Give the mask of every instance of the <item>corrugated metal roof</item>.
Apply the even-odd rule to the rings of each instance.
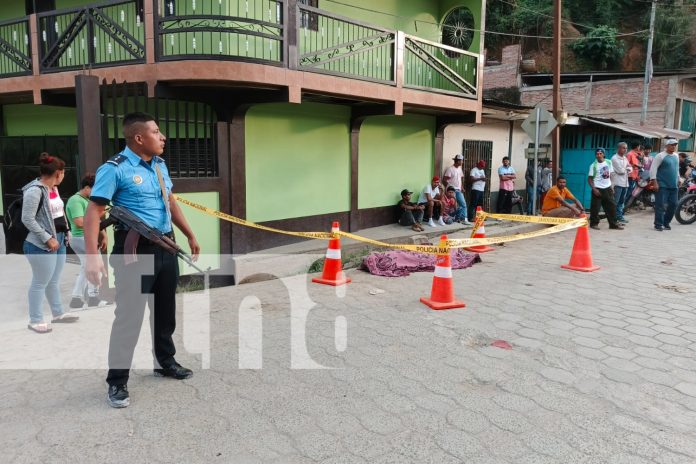
[[[691,137],[691,133],[675,129],[638,126],[612,121],[603,120],[586,117],[581,117],[580,119],[588,122],[613,128],[649,139],[675,138],[678,139],[687,139]]]

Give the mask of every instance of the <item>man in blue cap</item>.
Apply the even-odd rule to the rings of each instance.
[[[671,230],[670,223],[674,216],[678,199],[679,161],[676,151],[678,140],[671,138],[666,140],[665,150],[659,153],[653,160],[650,170],[650,179],[655,195],[655,212],[654,227],[656,231]]]

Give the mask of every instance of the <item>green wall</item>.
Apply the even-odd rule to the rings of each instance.
[[[348,0],[338,3],[320,0],[319,7],[324,10],[359,20],[371,24],[379,25],[386,28],[397,29],[424,39],[440,42],[440,30],[437,25],[453,7],[465,6],[470,9],[476,21],[476,29],[481,31],[481,12],[483,0],[429,0],[381,0],[377,3],[373,0]],[[476,32],[470,50],[478,54],[480,47],[480,33]]]
[[[201,248],[201,255],[197,263],[198,267],[216,269],[220,268],[220,219],[204,214],[184,204],[179,204],[182,211],[193,231]],[[208,207],[215,210],[219,210],[219,192],[197,192],[177,194],[182,198]],[[190,252],[186,238],[177,228],[177,241],[188,254]],[[182,274],[192,274],[198,272],[180,260],[180,270]],[[174,179],[174,192],[176,193],[176,179]]]
[[[68,108],[43,105],[23,104],[3,105],[3,113],[6,136],[30,136],[53,135],[77,135],[77,113],[75,108]]]
[[[246,173],[247,218],[252,221],[265,221],[345,211],[350,210],[350,108],[336,105],[306,103],[301,105],[285,104],[266,104],[254,106],[246,115]]]
[[[427,116],[406,115],[404,116],[379,116],[368,118],[362,126],[360,137],[359,184],[358,206],[360,209],[395,205],[400,198],[399,192],[405,188],[414,192],[412,201],[417,201],[417,194],[432,179],[435,124],[435,118]]]
[[[26,15],[25,2],[24,0],[5,0],[0,2],[0,21],[8,20],[23,17]]]

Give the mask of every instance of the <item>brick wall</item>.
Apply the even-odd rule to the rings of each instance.
[[[521,57],[521,50],[520,45],[511,45],[503,48],[502,54],[501,65],[485,66],[483,76],[483,86],[484,90],[499,88],[517,87],[520,85],[519,78],[519,68]]]
[[[601,118],[614,119],[631,124],[639,124],[643,94],[643,80],[638,78],[620,80],[567,84],[561,85],[561,97],[563,109],[570,114],[576,113],[596,116]],[[666,104],[669,97],[669,78],[655,78],[650,82],[646,124],[661,127],[665,126],[665,116]],[[552,101],[552,89],[550,85],[540,87],[525,87],[521,89],[521,101],[523,105],[533,106],[540,102],[550,108]]]

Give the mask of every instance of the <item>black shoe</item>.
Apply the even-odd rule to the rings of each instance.
[[[659,225],[657,225],[654,227],[656,231],[662,231],[664,230],[663,226]]]
[[[69,307],[73,309],[77,309],[82,308],[84,304],[81,298],[77,297],[72,297],[72,298],[69,304]]]
[[[154,369],[154,375],[158,377],[170,377],[179,380],[187,379],[193,376],[193,371],[182,366],[177,363],[171,365],[164,368],[158,369]]]
[[[665,225],[663,226],[664,230],[671,230],[671,226],[669,225]]]
[[[609,229],[618,230],[624,230],[624,227],[621,225],[617,223],[617,224],[610,226]]]
[[[107,402],[111,407],[116,408],[124,408],[129,406],[129,395],[126,384],[122,385],[110,385],[108,391]]]
[[[600,230],[600,228],[598,224],[591,224],[590,227],[591,228],[595,230]]]
[[[101,298],[94,296],[96,297],[89,297],[87,301],[87,306],[90,307],[103,307],[111,304],[111,302],[104,300],[99,299]]]

